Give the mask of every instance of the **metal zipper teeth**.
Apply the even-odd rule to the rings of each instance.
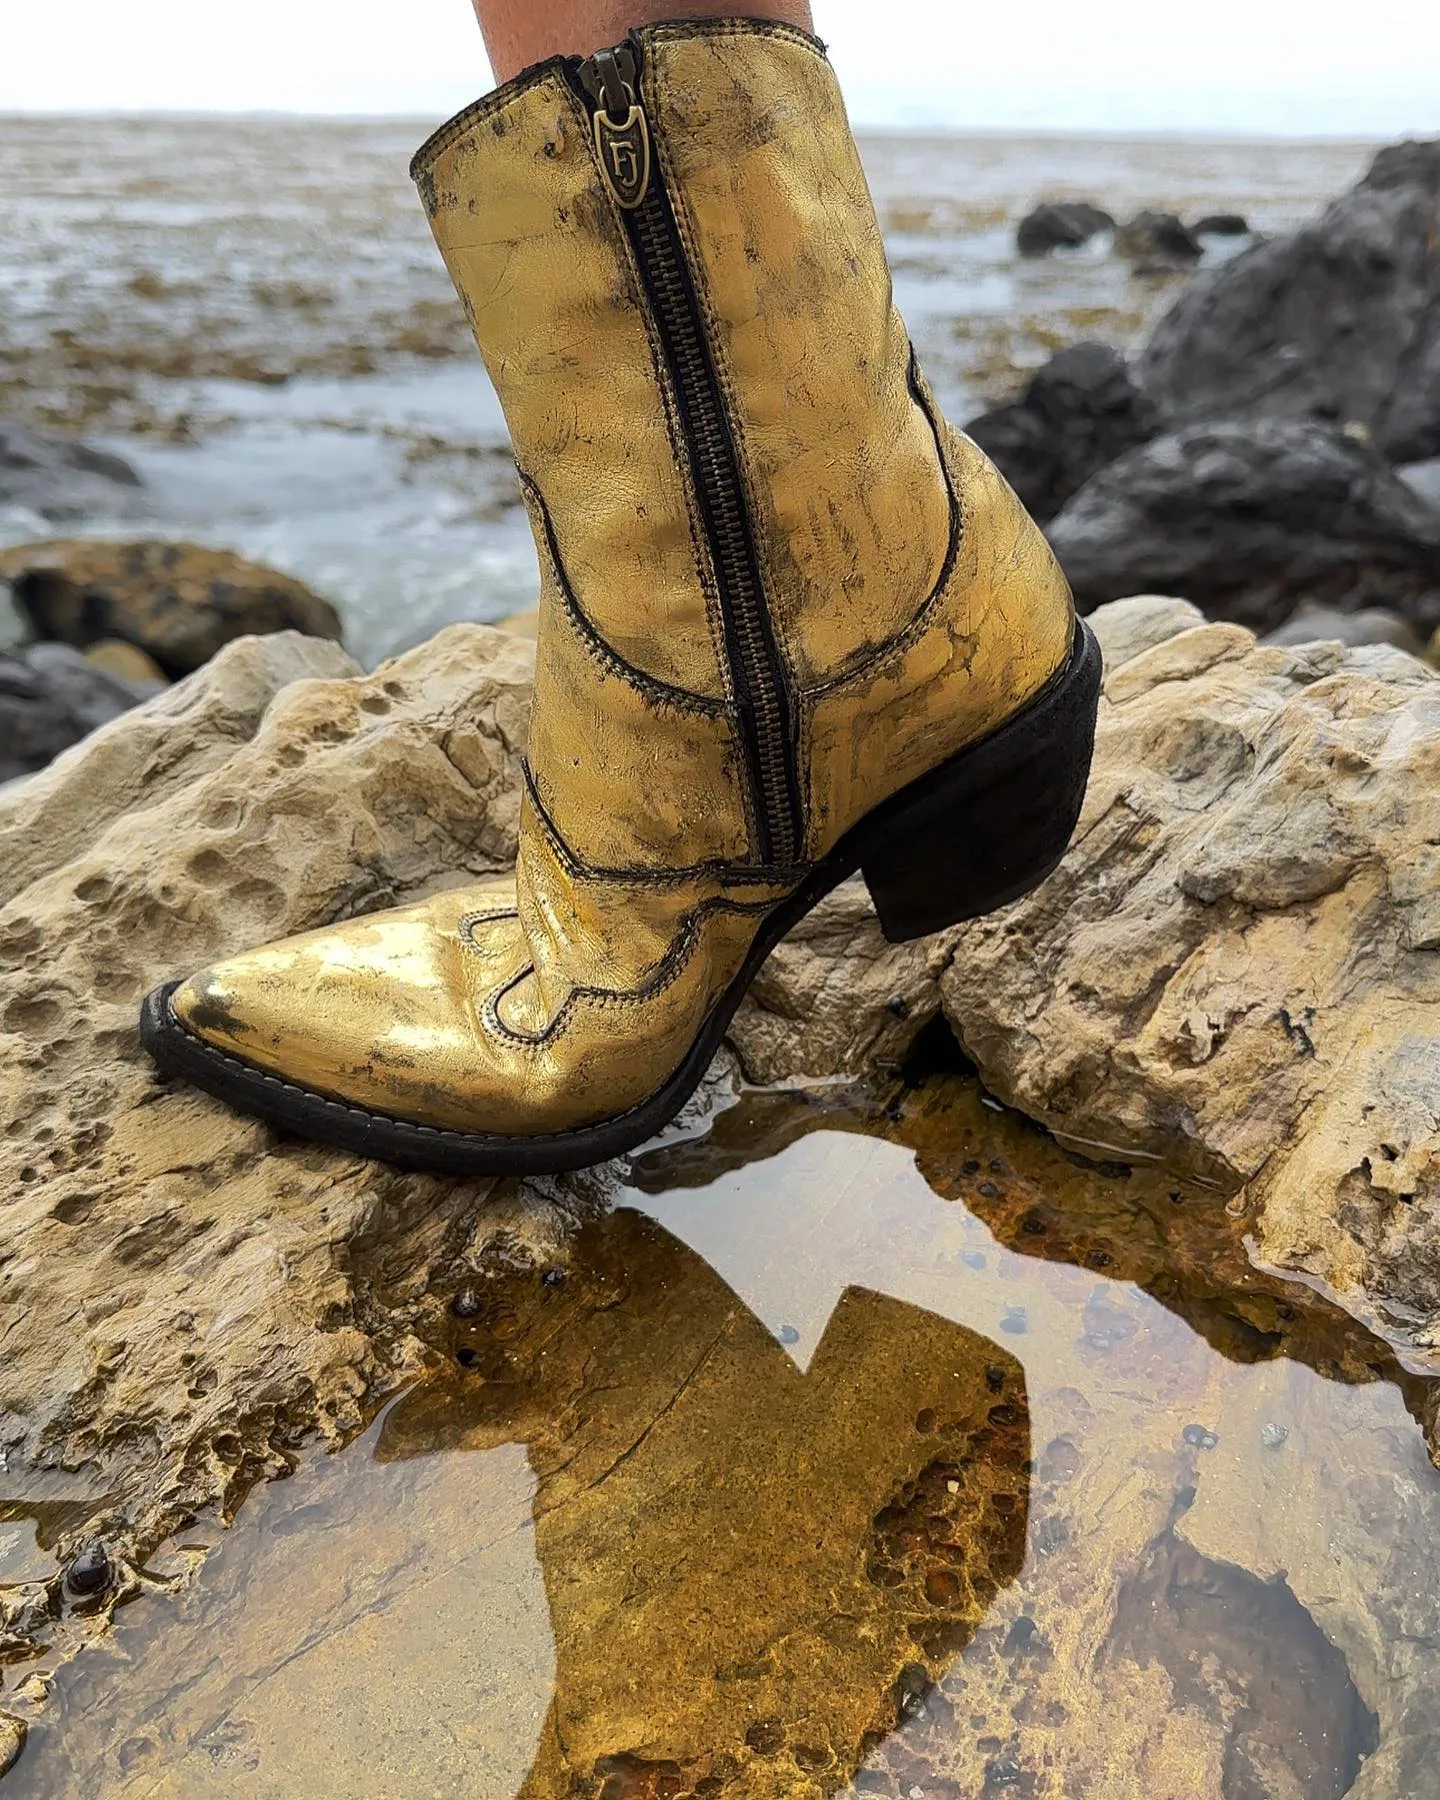
[[[732,694],[739,716],[757,832],[756,856],[764,866],[792,867],[800,858],[801,831],[788,692],[769,618],[736,451],[687,259],[653,153],[647,188],[641,203],[621,211],[677,394],[687,452],[719,592]]]

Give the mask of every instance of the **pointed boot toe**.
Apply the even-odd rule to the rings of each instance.
[[[713,20],[647,27],[607,53],[541,64],[442,127],[414,159],[420,195],[506,413],[541,566],[536,673],[516,874],[502,906],[492,885],[343,924],[236,957],[149,998],[142,1033],[161,1065],[291,1130],[408,1166],[472,1173],[569,1169],[628,1150],[667,1123],[697,1085],[750,981],[774,944],[837,883],[859,870],[893,941],[928,934],[1008,903],[1044,880],[1069,843],[1088,774],[1100,680],[1099,654],[1043,537],[978,447],[943,422],[894,308],[880,232],[831,69],[814,39],[781,24]]]

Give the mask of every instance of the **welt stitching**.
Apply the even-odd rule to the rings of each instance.
[[[531,1135],[472,1133],[449,1127],[432,1126],[404,1120],[372,1109],[341,1101],[276,1076],[199,1039],[175,1019],[172,1011],[171,1020],[202,1056],[221,1062],[234,1069],[247,1081],[281,1089],[325,1110],[379,1123],[395,1133],[402,1141],[408,1136],[432,1139],[453,1139],[467,1144],[481,1138],[485,1143],[529,1148],[566,1140],[576,1129]],[[648,1096],[602,1122],[607,1125],[618,1124],[643,1109],[653,1096]]]
[[[680,688],[648,673],[628,661],[606,639],[580,605],[561,554],[549,510],[536,481],[517,465],[520,482],[527,497],[532,501],[539,518],[543,548],[557,592],[584,645],[595,661],[607,672],[659,708],[713,718],[729,718],[728,702]]]

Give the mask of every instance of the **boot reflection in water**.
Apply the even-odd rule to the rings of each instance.
[[[542,566],[534,697],[515,873],[236,955],[149,996],[142,1031],[161,1065],[292,1130],[404,1165],[462,1173],[571,1169],[628,1150],[669,1121],[698,1083],[747,986],[774,944],[838,882],[861,870],[890,939],[916,938],[1003,905],[1041,882],[1065,851],[1089,772],[1100,656],[1043,537],[979,449],[941,420],[897,314],[876,217],[833,73],[800,5],[774,0],[743,21],[675,0],[479,0],[503,87],[438,130],[413,163],[422,200],[505,410]]]
[[[482,1313],[460,1327],[470,1366],[463,1378],[419,1388],[390,1412],[376,1451],[381,1460],[524,1441],[538,1485],[532,1511],[555,1637],[557,1687],[522,1800],[657,1800],[684,1793],[780,1800],[834,1793],[912,1716],[925,1729],[948,1703],[930,1687],[971,1637],[999,1589],[1019,1575],[1026,1537],[1030,1432],[1024,1378],[1017,1361],[977,1334],[920,1308],[865,1290],[845,1292],[805,1373],[703,1259],[645,1216],[625,1208],[594,1223],[575,1244],[570,1279],[554,1289],[523,1273],[481,1284]]]

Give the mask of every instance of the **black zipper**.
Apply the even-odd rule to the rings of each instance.
[[[597,153],[604,178],[619,206],[675,389],[693,481],[718,586],[732,696],[738,715],[757,837],[756,858],[764,866],[789,867],[799,862],[803,835],[789,691],[769,615],[736,448],[696,290],[654,148],[640,90],[640,46],[633,40],[578,64],[580,84],[591,105]]]

